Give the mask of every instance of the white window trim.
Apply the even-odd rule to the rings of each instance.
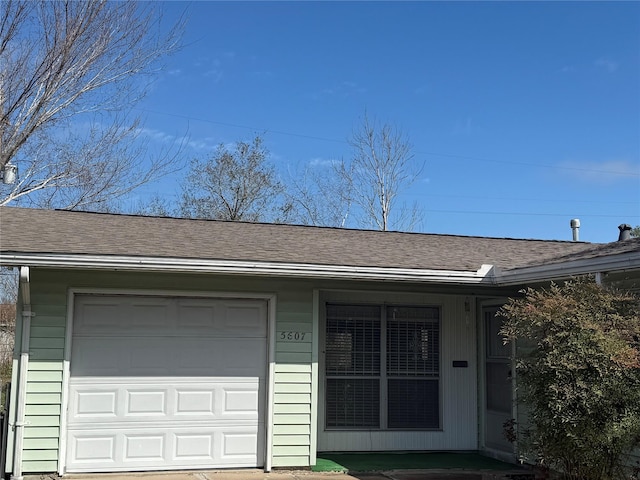
[[[320,372],[323,387],[319,393],[322,397],[322,411],[317,420],[322,422],[321,429],[328,432],[345,432],[366,431],[387,432],[410,431],[435,432],[443,430],[443,417],[442,348],[443,322],[443,305],[441,301],[426,302],[422,299],[414,301],[407,299],[399,299],[391,301],[355,298],[351,300],[330,298],[330,294],[328,298],[323,298],[319,305],[321,316],[320,326],[322,333],[322,339],[321,343],[322,351],[326,354],[327,327],[327,318],[326,313],[328,304],[351,305],[367,305],[380,307],[380,358],[386,358],[386,338],[387,334],[386,321],[386,314],[388,306],[437,308],[439,312],[438,321],[439,339],[438,344],[439,366],[437,378],[438,382],[438,427],[434,428],[416,429],[388,428],[388,383],[389,376],[381,364],[379,376],[365,376],[361,378],[379,378],[379,396],[381,422],[379,428],[361,427],[327,427],[326,411],[327,377],[340,378],[335,376],[326,374],[326,355],[321,356]]]

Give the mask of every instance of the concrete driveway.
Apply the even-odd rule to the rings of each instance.
[[[242,470],[190,471],[179,472],[145,473],[119,473],[97,474],[74,474],[66,475],[62,478],[73,480],[500,480],[514,478],[509,476],[517,472],[502,472],[454,470],[430,470],[426,471],[412,470],[403,470],[368,473],[356,473],[348,474],[332,472],[317,473],[308,471],[275,471],[266,473],[260,469]],[[26,475],[25,480],[56,480],[60,477],[45,475],[38,475],[32,476]],[[520,470],[517,473],[521,476],[524,471]]]

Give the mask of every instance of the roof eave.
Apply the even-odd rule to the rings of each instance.
[[[622,254],[560,262],[551,264],[520,268],[507,271],[496,272],[494,277],[498,286],[512,286],[525,284],[529,282],[542,281],[560,280],[582,275],[631,271],[640,271],[640,252],[629,252]]]
[[[224,274],[237,275],[274,276],[300,278],[406,282],[448,284],[495,284],[493,265],[483,265],[476,271],[461,271],[426,269],[311,264],[245,261],[209,260],[204,259],[90,255],[80,254],[42,254],[3,252],[0,255],[0,265],[57,268],[115,270],[121,271]]]

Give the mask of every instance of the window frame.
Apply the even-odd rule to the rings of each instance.
[[[324,387],[323,397],[324,409],[324,416],[323,427],[325,431],[337,432],[342,431],[410,431],[415,432],[442,431],[442,367],[442,340],[443,306],[437,303],[424,304],[420,303],[384,302],[367,302],[323,301],[321,305],[323,322],[322,326],[322,349],[323,355],[322,372]],[[379,326],[379,343],[378,348],[379,366],[377,374],[368,373],[364,375],[352,374],[338,375],[334,373],[328,373],[327,359],[328,325],[331,320],[328,314],[329,306],[378,308],[380,317],[377,322]],[[417,318],[412,321],[419,322],[425,321],[435,324],[437,339],[434,346],[437,350],[437,368],[431,370],[428,374],[416,375],[399,375],[388,372],[387,339],[389,329],[387,316],[390,308],[422,308],[436,310],[436,319],[423,319]],[[379,421],[377,426],[330,426],[328,393],[330,389],[329,384],[334,379],[352,379],[377,380],[379,387],[378,397]],[[407,427],[389,427],[389,382],[396,380],[436,382],[437,411],[434,415],[437,419],[437,425],[426,427],[411,428]]]

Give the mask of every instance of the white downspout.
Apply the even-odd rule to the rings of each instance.
[[[595,275],[595,281],[598,286],[602,286],[603,284],[603,276],[602,272],[596,272]]]
[[[23,480],[22,469],[23,447],[25,420],[25,408],[26,398],[27,376],[29,357],[30,325],[33,314],[31,309],[29,267],[20,267],[20,268],[20,280],[22,296],[22,325],[21,346],[19,362],[18,366],[19,370],[19,374],[17,390],[17,408],[16,421],[13,426],[14,432],[13,471],[11,478],[13,480]]]

